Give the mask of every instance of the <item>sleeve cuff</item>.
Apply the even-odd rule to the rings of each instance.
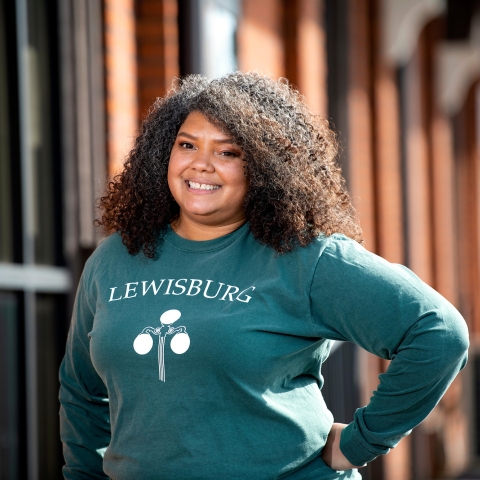
[[[363,466],[367,463],[373,460],[379,455],[388,453],[390,449],[386,447],[382,447],[377,445],[372,445],[368,443],[355,422],[352,422],[342,430],[340,441],[340,449],[349,462],[358,467]]]

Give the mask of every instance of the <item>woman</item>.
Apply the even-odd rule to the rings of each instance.
[[[100,205],[104,212],[100,223],[113,232],[88,260],[79,287],[65,358],[61,368],[61,416],[65,458],[64,478],[163,479],[360,479],[357,468],[385,453],[428,415],[466,361],[468,336],[463,319],[453,307],[406,268],[388,263],[361,247],[361,231],[337,164],[335,139],[328,127],[309,112],[302,98],[284,82],[238,72],[210,82],[199,76],[190,76],[152,107],[121,174],[114,179]],[[323,400],[321,368],[334,340],[350,341],[391,362],[369,404],[357,411],[349,426],[335,423]]]

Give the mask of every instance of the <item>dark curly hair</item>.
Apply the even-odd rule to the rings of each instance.
[[[179,207],[170,192],[167,182],[167,173],[170,154],[179,128],[192,111],[200,112],[219,128],[232,136],[245,155],[249,184],[243,207],[252,233],[258,241],[271,247],[280,253],[291,251],[297,246],[306,246],[320,234],[341,233],[362,243],[362,232],[337,161],[337,141],[326,121],[312,114],[299,93],[290,87],[285,79],[275,80],[257,73],[236,72],[211,81],[199,75],[188,76],[178,82],[164,98],[157,99],[145,119],[132,149],[125,162],[123,171],[110,182],[105,196],[99,199],[99,207],[104,213],[96,225],[102,225],[109,231],[118,231],[130,254],[135,254],[142,250],[147,257],[153,258],[169,224],[179,218]]]

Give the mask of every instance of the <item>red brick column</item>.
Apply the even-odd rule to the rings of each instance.
[[[407,234],[408,248],[408,266],[423,280],[433,286],[432,216],[431,205],[431,184],[429,160],[428,131],[428,124],[425,118],[426,107],[425,98],[429,85],[425,83],[425,79],[422,69],[424,59],[421,44],[406,68],[405,97],[406,116],[405,121],[406,128],[404,133],[406,138],[406,176],[405,180],[406,184],[407,209],[406,216],[408,224]]]
[[[425,70],[427,86],[426,90],[428,106],[426,110],[428,114],[427,132],[429,140],[429,148],[431,179],[432,227],[433,267],[433,287],[454,304],[458,305],[458,297],[455,267],[456,250],[455,245],[455,229],[454,207],[455,203],[454,184],[453,136],[451,123],[439,105],[440,95],[438,90],[437,80],[439,76],[438,68],[437,47],[444,37],[446,27],[443,20],[437,19],[427,26],[425,32]]]
[[[328,117],[327,81],[326,34],[324,26],[324,0],[285,0],[283,13],[284,19],[284,34],[286,65],[286,76],[299,90],[306,98],[307,102],[312,110],[323,117]]]
[[[105,48],[106,103],[107,143],[108,168],[111,175],[121,170],[125,158],[131,148],[137,127],[137,82],[134,0],[104,0]]]
[[[374,125],[374,139],[375,189],[377,247],[377,253],[391,262],[404,263],[402,177],[401,171],[399,109],[399,94],[395,74],[395,67],[386,60],[381,49],[383,34],[381,30],[382,3],[377,0],[373,0],[371,14],[372,25],[371,29],[372,35],[373,59],[373,80],[372,85]]]
[[[136,31],[137,51],[139,118],[141,120],[157,97],[163,96],[171,86],[173,78],[179,76],[179,59],[177,15],[177,0],[139,0],[135,1],[136,9]]]
[[[458,255],[459,260],[458,264],[460,301],[460,308],[468,323],[474,340],[479,341],[480,337],[480,219],[479,205],[480,201],[480,162],[477,137],[478,121],[476,110],[475,85],[470,90],[462,110],[456,120],[457,149],[456,154],[456,175],[457,179],[456,192],[457,199]]]
[[[285,63],[282,24],[282,0],[244,0],[242,4],[242,14],[239,22],[238,35],[238,57],[239,69],[243,71],[259,70],[264,73],[269,73],[277,78],[285,75]]]
[[[370,29],[370,0],[352,0],[349,4],[350,43],[349,52],[350,83],[348,98],[349,137],[348,152],[350,190],[355,206],[359,213],[367,248],[372,251],[376,251],[374,188],[372,113],[371,106],[371,54],[369,33]]]

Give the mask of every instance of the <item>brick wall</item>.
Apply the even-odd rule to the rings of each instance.
[[[323,23],[324,0],[269,0],[262,2],[251,0],[244,0],[238,31],[238,50],[239,68],[244,71],[257,70],[271,74],[276,78],[284,76],[304,95],[312,111],[326,118],[328,108],[326,78],[327,71],[326,60],[325,31]]]
[[[177,15],[177,0],[138,0],[135,2],[136,28],[138,83],[138,112],[140,122],[156,98],[164,95],[170,87],[174,78],[179,76],[179,59]]]
[[[478,117],[476,111],[476,101],[475,96],[476,84],[470,90],[462,110],[455,120],[456,148],[455,152],[456,164],[456,192],[457,200],[456,223],[458,238],[458,251],[459,263],[458,267],[459,283],[460,308],[468,323],[474,338],[478,342],[480,338],[480,257],[479,219],[480,189],[480,175],[479,148],[477,135],[478,123]]]
[[[282,4],[280,0],[244,0],[242,6],[242,15],[238,30],[238,62],[240,70],[247,71],[258,70],[265,73],[270,73],[276,78],[285,75],[285,57],[283,37],[283,29]]]
[[[348,109],[348,166],[350,186],[350,191],[356,208],[359,213],[367,248],[372,251],[376,251],[375,218],[373,152],[373,132],[371,102],[371,80],[372,73],[371,66],[372,56],[371,45],[370,0],[352,0],[349,4],[348,18],[350,30],[349,51],[349,76]]]
[[[284,45],[285,57],[285,75],[298,89],[305,97],[312,111],[324,117],[328,117],[327,78],[326,40],[324,24],[324,0],[283,0]]]
[[[125,157],[131,148],[138,123],[137,74],[135,32],[134,0],[104,0],[104,7],[105,57],[107,140],[107,153],[110,176],[121,170]]]
[[[138,127],[147,111],[157,97],[163,96],[171,85],[174,78],[179,75],[177,12],[177,0],[106,0],[104,4],[106,98],[107,128],[107,146],[109,171],[111,175],[120,170],[125,158],[132,146]]]
[[[381,31],[381,18],[384,13],[381,2],[373,1],[370,8],[371,24],[372,66],[371,92],[373,104],[372,108],[374,133],[373,138],[373,154],[375,170],[376,252],[391,262],[405,263],[404,252],[402,186],[400,143],[399,95],[395,67],[382,55],[381,42],[384,32]]]

